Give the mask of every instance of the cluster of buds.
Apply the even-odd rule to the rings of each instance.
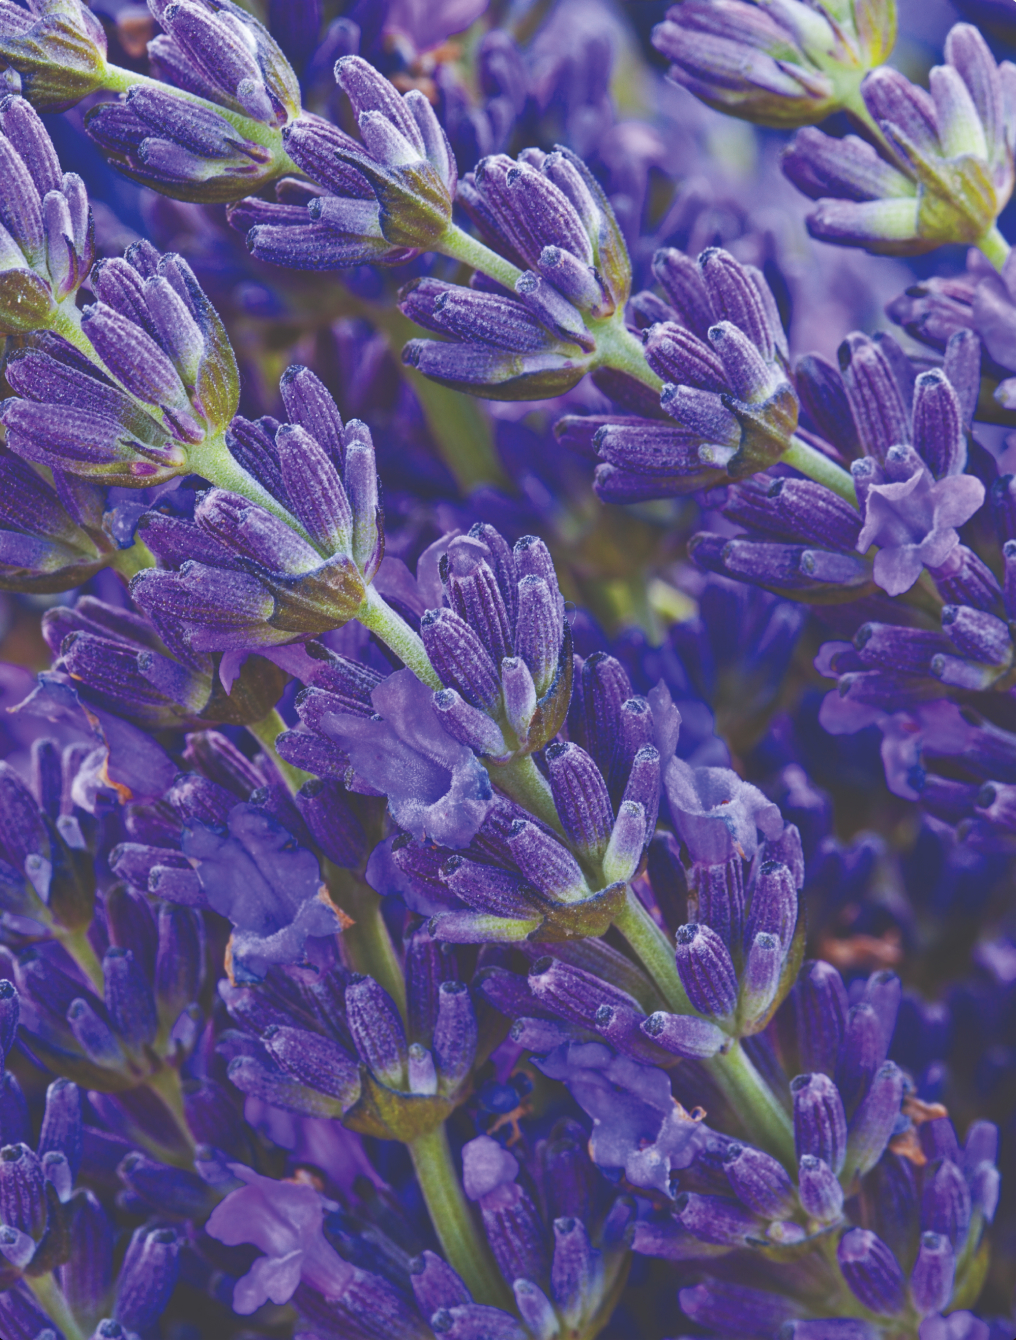
[[[20,84],[19,90],[39,111],[58,112],[67,109],[102,87],[107,75],[107,42],[102,23],[81,0],[29,0],[25,5],[6,4],[0,17],[0,57],[8,84]]]
[[[197,495],[190,517],[154,509],[143,516],[138,531],[160,566],[139,572],[131,587],[133,599],[174,644],[190,653],[231,652],[274,646],[311,637],[344,624],[356,614],[384,555],[384,534],[374,450],[368,427],[357,419],[344,425],[332,398],[316,375],[296,364],[284,374],[280,388],[290,421],[233,419],[225,435],[225,447],[242,478],[254,485],[243,494],[216,487]]]
[[[282,669],[261,659],[240,665],[232,675],[222,670],[221,659],[206,653],[194,654],[182,646],[170,627],[164,641],[156,626],[140,615],[86,596],[75,607],[58,606],[44,615],[43,634],[54,658],[52,668],[44,673],[25,710],[57,721],[96,709],[148,730],[198,728],[214,723],[244,725],[259,721],[273,707],[287,679]]]
[[[840,345],[838,369],[817,356],[803,358],[796,369],[797,391],[811,423],[831,440],[827,445],[850,460],[860,511],[812,481],[761,476],[729,490],[722,511],[748,532],[735,537],[704,532],[693,538],[693,554],[701,567],[804,600],[837,603],[870,595],[876,587],[895,597],[911,589],[926,566],[945,599],[991,609],[1000,594],[994,575],[960,540],[958,530],[983,504],[985,493],[982,481],[967,472],[967,434],[979,387],[980,344],[973,332],[963,329],[950,338],[943,367],[920,372],[889,335],[872,339],[855,332]],[[874,545],[877,550],[873,562],[866,556]]]
[[[74,349],[64,339],[42,335],[8,364],[7,379],[20,398],[6,400],[0,410],[9,449],[26,460],[103,484],[142,487],[159,484],[196,467],[200,449],[218,439],[235,412],[239,391],[236,362],[222,323],[185,260],[175,254],[162,255],[146,241],[133,244],[125,257],[96,265],[91,282],[97,301],[81,311]]]
[[[960,1306],[969,1294],[978,1248],[998,1204],[997,1129],[989,1122],[974,1122],[961,1149],[949,1117],[928,1117],[921,1103],[910,1104],[905,1076],[885,1054],[899,1002],[899,982],[888,973],[874,974],[853,1006],[835,969],[822,961],[807,965],[792,998],[800,1059],[816,1068],[791,1080],[797,1165],[794,1177],[765,1152],[720,1136],[708,1142],[680,1178],[699,1189],[679,1192],[671,1219],[638,1227],[634,1250],[676,1259],[699,1256],[720,1255],[748,1247],[773,1263],[792,1260],[836,1234],[835,1273],[827,1279],[817,1309],[757,1287],[736,1287],[710,1279],[680,1292],[682,1309],[696,1322],[727,1332],[753,1326],[761,1316],[793,1338],[819,1340],[844,1335],[873,1340],[895,1326],[913,1326]],[[895,1188],[891,1210],[885,1199],[890,1183]],[[851,1322],[860,1303],[866,1320]]]
[[[538,398],[562,393],[606,360],[597,331],[623,308],[630,292],[631,272],[627,249],[608,200],[584,163],[567,149],[559,147],[549,154],[527,148],[517,161],[500,154],[485,158],[461,182],[458,198],[489,245],[523,271],[514,281],[514,293],[459,287],[433,280],[416,281],[401,292],[401,310],[417,323],[446,337],[445,341],[413,340],[404,349],[403,360],[437,381],[494,399]]]
[[[628,1245],[635,1208],[631,1198],[617,1193],[590,1163],[581,1126],[567,1119],[559,1121],[523,1160],[484,1134],[466,1143],[461,1151],[465,1195],[476,1204],[484,1224],[480,1243],[491,1252],[484,1301],[477,1301],[462,1277],[431,1249],[413,1258],[387,1236],[384,1225],[369,1225],[370,1255],[359,1249],[366,1225],[328,1201],[306,1180],[274,1181],[236,1163],[231,1168],[242,1184],[218,1206],[207,1224],[209,1235],[227,1244],[254,1243],[266,1254],[235,1286],[234,1310],[245,1316],[270,1298],[275,1303],[292,1300],[303,1323],[329,1339],[354,1331],[368,1340],[385,1340],[394,1322],[405,1337],[471,1340],[485,1336],[506,1340],[544,1340],[556,1334],[576,1338],[595,1334],[623,1288],[630,1259]]]
[[[632,304],[643,326],[645,362],[664,382],[659,404],[664,414],[652,419],[623,416],[563,417],[554,428],[563,445],[600,459],[595,478],[596,491],[605,501],[631,502],[698,491],[763,470],[787,450],[797,427],[799,404],[788,376],[788,348],[773,294],[761,273],[719,248],[708,248],[695,260],[672,248],[657,251],[652,269],[667,298],[647,291],[636,295]]]
[[[636,694],[620,662],[602,653],[574,659],[553,565],[543,542],[526,537],[512,551],[494,528],[480,524],[469,534],[440,542],[420,560],[421,636],[443,689],[429,690],[406,670],[372,684],[357,666],[337,664],[297,699],[303,728],[280,737],[277,748],[289,762],[345,775],[352,789],[385,794],[404,835],[387,844],[373,857],[374,886],[399,889],[410,907],[434,918],[436,937],[455,942],[540,940],[603,933],[624,903],[626,882],[636,873],[655,828],[663,774],[676,746],[680,717],[661,683],[646,698]],[[493,795],[478,753],[509,795],[518,766],[545,745],[549,783],[535,772],[536,802],[552,817],[557,832],[520,805]],[[426,610],[433,596],[447,603]],[[569,739],[554,740],[565,725]]]
[[[184,758],[193,770],[175,777],[167,789],[147,804],[133,804],[127,811],[128,840],[118,843],[107,856],[111,870],[128,884],[133,899],[143,902],[146,894],[183,910],[207,909],[227,918],[233,927],[226,953],[232,983],[258,983],[272,965],[303,959],[308,938],[334,935],[342,924],[321,877],[321,857],[342,868],[357,868],[366,854],[371,816],[362,804],[358,812],[336,780],[309,779],[293,796],[265,755],[252,762],[218,731],[203,731],[187,735]]]
[[[733,1039],[749,1036],[765,1028],[794,982],[804,944],[798,928],[798,892],[803,882],[804,864],[797,828],[785,824],[776,806],[726,768],[694,768],[675,758],[666,769],[666,796],[687,856],[688,914],[695,919],[676,929],[675,964],[687,1001],[686,1012],[661,1011],[654,986],[602,945],[594,955],[586,943],[579,957],[541,957],[532,964],[528,979],[515,978],[504,969],[489,969],[482,988],[493,1005],[517,1018],[511,1035],[524,1046],[544,1052],[561,1044],[602,1038],[623,1055],[645,1065],[672,1067],[679,1058],[707,1059],[729,1049]],[[745,857],[753,861],[754,876],[745,885]],[[758,827],[768,836],[757,844]]]
[[[89,273],[94,257],[93,220],[84,183],[76,173],[62,173],[53,144],[38,114],[24,97],[6,96],[0,104],[0,333],[22,335],[59,324],[62,303],[73,297]]]
[[[813,128],[800,131],[784,154],[784,172],[799,189],[820,203],[808,220],[809,232],[818,239],[889,255],[916,255],[948,242],[985,243],[1010,196],[1014,180],[1014,136],[1011,103],[1016,67],[1005,61],[998,67],[978,29],[961,23],[953,28],[945,41],[946,64],[930,70],[930,95],[887,66],[872,71],[860,85],[864,106],[884,138],[881,154],[857,136],[836,140]]]
[[[369,263],[394,265],[438,243],[449,228],[458,179],[457,165],[445,132],[426,97],[417,89],[400,96],[391,83],[359,56],[347,56],[336,62],[335,77],[351,103],[362,143],[320,118],[305,114],[284,129],[282,138],[287,154],[309,180],[285,178],[277,185],[277,204],[252,199],[243,201],[230,212],[231,225],[246,234],[248,246],[256,258],[291,268],[318,270]]]
[[[838,110],[856,110],[859,85],[866,72],[889,58],[896,40],[895,0],[877,0],[855,6],[840,3],[811,5],[792,0],[777,7],[734,0],[686,0],[670,9],[665,20],[653,29],[653,46],[672,62],[668,76],[715,109],[764,125],[791,128],[817,123]]]
[[[150,9],[162,30],[147,46],[152,69],[165,82],[146,80],[132,84],[121,101],[102,103],[90,110],[85,122],[90,135],[111,161],[132,179],[181,199],[211,203],[234,200],[269,183],[291,164],[280,146],[279,131],[302,113],[298,78],[275,40],[251,14],[229,0],[151,0]]]
[[[243,1032],[227,1034],[219,1044],[232,1083],[243,1092],[278,1107],[307,1116],[341,1118],[347,1127],[379,1138],[409,1141],[436,1128],[470,1095],[479,1042],[477,1016],[470,987],[463,981],[453,952],[448,952],[422,927],[408,934],[405,942],[406,1022],[389,993],[371,977],[350,973],[337,962],[319,970],[308,967],[272,968],[260,987],[220,984],[220,993],[233,1020]]]
[[[50,1318],[41,1310],[29,1286],[49,1279],[59,1300],[82,1334],[96,1326],[95,1336],[122,1336],[148,1328],[163,1311],[177,1280],[179,1243],[174,1229],[141,1227],[132,1236],[115,1288],[112,1268],[114,1232],[109,1218],[92,1191],[74,1187],[81,1168],[85,1136],[80,1089],[64,1077],[48,1085],[37,1146],[30,1147],[28,1107],[15,1078],[8,1072],[3,1074],[3,1132],[6,1143],[0,1151],[0,1322],[5,1336],[47,1335]],[[9,979],[0,979],[0,1065],[14,1041],[21,1005],[20,995]],[[29,999],[25,1013],[31,1018],[36,1006]]]

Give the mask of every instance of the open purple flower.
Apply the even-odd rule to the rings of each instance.
[[[940,568],[960,543],[956,528],[966,522],[983,504],[986,490],[980,480],[969,474],[948,475],[936,481],[911,448],[893,447],[886,456],[885,482],[871,483],[865,491],[863,528],[857,542],[857,552],[864,553],[873,544],[881,548],[874,561],[874,581],[891,596],[902,594],[917,582],[923,567]]]
[[[402,828],[420,840],[429,839],[458,850],[473,838],[487,813],[493,794],[487,773],[472,751],[447,735],[433,706],[434,693],[408,669],[396,672],[374,688],[371,698],[376,714],[369,717],[338,711],[322,715],[317,725],[320,732],[347,753],[356,777],[353,788],[387,796],[393,817]]]
[[[535,1064],[548,1077],[565,1082],[574,1099],[594,1122],[589,1149],[596,1164],[604,1168],[621,1168],[632,1185],[667,1191],[670,1171],[688,1166],[701,1146],[713,1133],[699,1121],[694,1120],[674,1101],[667,1072],[619,1055],[603,1043],[566,1043]]]
[[[675,828],[689,849],[693,861],[714,864],[725,862],[736,854],[751,860],[757,848],[757,832],[760,828],[766,837],[777,838],[783,831],[783,820],[778,807],[756,787],[744,781],[728,768],[694,767],[675,757],[668,766],[665,785]]]
[[[341,1259],[324,1238],[322,1230],[324,1204],[321,1196],[310,1184],[277,1180],[263,1176],[240,1164],[230,1164],[230,1170],[246,1185],[230,1194],[214,1210],[206,1226],[210,1236],[230,1246],[251,1242],[265,1253],[235,1285],[233,1300],[234,1311],[248,1316],[269,1300],[280,1305],[288,1302],[303,1278],[326,1296],[339,1293],[355,1270]]]

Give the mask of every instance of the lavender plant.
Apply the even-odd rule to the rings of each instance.
[[[111,15],[73,0],[0,3],[0,326],[5,337],[0,557],[4,761],[0,762],[0,1330],[5,1340],[434,1340],[658,1340],[684,1332],[730,1340],[1006,1340],[1016,1333],[1012,1209],[1016,810],[1016,487],[1010,463],[1016,380],[1016,296],[1004,212],[1013,187],[1014,68],[971,22],[955,25],[924,85],[893,67],[894,7],[683,0],[649,34],[592,0],[490,8],[472,0],[327,9],[309,0],[246,9],[227,0],[158,0]],[[721,164],[727,114],[795,138],[740,132],[759,160],[741,179]],[[951,243],[971,247],[963,273],[908,270],[906,259]],[[817,205],[806,224],[774,164]]]

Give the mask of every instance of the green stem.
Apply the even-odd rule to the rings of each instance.
[[[564,830],[557,812],[550,786],[529,755],[523,755],[504,765],[497,765],[485,759],[483,761],[494,784],[505,794],[564,836]]]
[[[657,986],[670,1010],[675,1013],[690,1014],[694,1012],[677,971],[673,944],[665,933],[655,922],[636,894],[629,886],[625,906],[614,920],[614,925],[627,941]]]
[[[796,1155],[792,1123],[786,1111],[745,1053],[739,1041],[734,1041],[729,1051],[704,1063],[753,1140],[777,1158],[791,1173],[796,1170]]]
[[[256,722],[248,724],[247,729],[264,748],[286,782],[291,793],[295,794],[311,775],[291,765],[281,758],[275,749],[275,742],[280,734],[288,729],[284,721],[276,709],[272,708],[265,717]]]
[[[343,947],[352,968],[374,978],[395,1001],[404,1019],[407,1015],[406,993],[402,969],[381,911],[382,897],[354,872],[337,866],[325,858],[323,862],[324,874],[333,903],[353,921],[343,931]]]
[[[243,138],[270,150],[273,156],[274,175],[289,175],[304,176],[303,172],[284,150],[281,132],[278,127],[270,126],[178,87],[172,87],[173,96],[208,110],[227,121]],[[166,93],[166,84],[152,78],[113,64],[107,64],[103,87],[109,92],[126,93],[134,86],[146,84]]]
[[[664,384],[647,364],[642,343],[625,325],[622,314],[618,313],[603,322],[588,321],[597,341],[596,366],[605,366],[622,372],[659,394]]]
[[[856,508],[858,501],[852,476],[821,452],[794,435],[789,446],[780,459],[809,478],[825,486]]]
[[[994,224],[976,243],[977,247],[1000,272],[1003,268],[1010,254],[1010,245]]]
[[[78,1324],[68,1305],[63,1292],[52,1273],[35,1277],[24,1276],[25,1283],[30,1287],[46,1313],[68,1340],[86,1340],[85,1333]]]
[[[423,682],[438,691],[444,687],[430,663],[421,639],[398,613],[391,608],[373,586],[368,586],[364,600],[356,612],[356,619],[381,639],[417,676]]]
[[[104,978],[101,964],[84,930],[79,930],[61,937],[61,942],[78,966],[96,988],[100,998],[104,996]]]
[[[444,1126],[439,1126],[407,1144],[431,1219],[447,1260],[460,1276],[477,1303],[513,1310],[513,1302],[506,1285],[495,1265],[465,1197],[453,1161]]]
[[[443,254],[458,260],[487,275],[512,292],[523,272],[484,244],[454,224],[450,224],[434,249]]]

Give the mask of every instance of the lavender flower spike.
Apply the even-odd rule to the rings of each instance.
[[[807,6],[796,0],[776,8],[745,3],[721,4],[706,0],[687,0],[669,10],[665,21],[653,29],[653,45],[673,62],[668,76],[716,109],[763,125],[790,128],[819,122],[836,110],[850,107],[865,72],[888,58],[896,39],[896,15],[893,0],[875,0],[854,12],[830,5]]]
[[[107,76],[107,40],[101,21],[79,0],[37,0],[29,6],[6,5],[0,25],[0,61],[20,79],[20,91],[39,111],[54,112],[66,110],[101,87]]]
[[[25,98],[8,96],[0,100],[0,333],[22,335],[59,324],[62,302],[72,298],[88,275],[94,256],[94,227],[85,185],[76,173],[63,173],[50,137],[35,110]]]
[[[956,24],[945,41],[946,64],[931,69],[930,96],[887,65],[872,71],[860,86],[866,110],[886,139],[882,156],[860,139],[833,140],[813,128],[801,131],[784,154],[784,172],[806,194],[819,201],[808,221],[809,232],[822,240],[892,255],[917,255],[949,241],[981,245],[999,264],[1007,251],[994,226],[1014,187],[1014,127],[1008,89],[1013,66],[997,66],[981,33],[970,24]]]

